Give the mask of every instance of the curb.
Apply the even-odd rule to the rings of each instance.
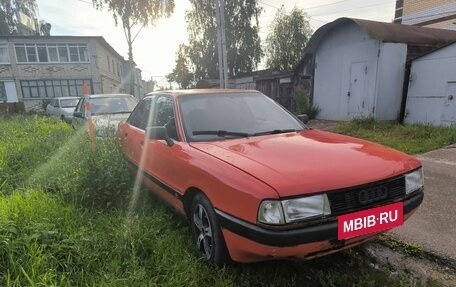
[[[413,257],[424,258],[437,263],[440,265],[444,265],[450,269],[454,272],[456,272],[456,259],[441,255],[428,249],[424,248],[421,244],[417,243],[412,244],[419,245],[420,249],[420,254],[411,254],[405,251],[406,247],[411,243],[404,241],[400,239],[394,235],[389,234],[381,236],[383,237],[375,242],[393,250],[398,251],[405,255]],[[388,241],[393,244],[387,244]],[[393,247],[390,245],[396,245]]]

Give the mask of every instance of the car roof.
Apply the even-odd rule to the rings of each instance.
[[[203,95],[201,94],[208,95],[224,94],[231,93],[235,94],[244,93],[259,93],[259,91],[255,90],[233,89],[188,89],[186,90],[168,90],[151,92],[146,94],[145,96],[158,95],[167,95],[175,97],[187,96],[196,95]]]
[[[94,95],[89,95],[90,98],[104,98],[121,97],[131,97],[135,98],[132,95],[128,94],[92,94]]]

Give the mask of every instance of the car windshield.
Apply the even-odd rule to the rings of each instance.
[[[97,98],[90,98],[91,105],[91,109],[92,115],[108,114],[131,113],[137,104],[137,99],[132,97],[101,97]]]
[[[62,109],[63,108],[72,108],[76,107],[77,104],[79,100],[80,99],[77,98],[73,99],[61,99],[60,101]]]
[[[267,97],[260,93],[248,93],[240,92],[238,93],[202,94],[201,95],[183,96],[179,98],[179,103],[186,135],[189,141],[206,141],[217,140],[226,138],[243,137],[302,130],[305,126],[301,123],[283,108]]]

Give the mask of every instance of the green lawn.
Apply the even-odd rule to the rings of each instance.
[[[233,264],[223,269],[217,269],[207,266],[199,260],[186,221],[166,208],[162,202],[145,191],[134,188],[134,178],[129,174],[125,163],[115,140],[98,141],[96,150],[92,151],[83,131],[74,131],[72,127],[56,119],[33,116],[0,117],[0,286],[412,286],[408,277],[393,275],[386,269],[375,269],[370,265],[371,259],[365,255],[362,247],[306,262],[277,261],[254,264]],[[432,280],[422,286],[438,286]]]
[[[380,143],[402,151],[409,154],[414,154],[427,152],[447,145],[456,143],[456,127],[437,127],[426,125],[404,125],[396,123],[386,122],[379,122],[372,119],[366,119],[364,120],[356,120],[349,122],[341,123],[336,126],[333,131],[339,133],[361,138]]]

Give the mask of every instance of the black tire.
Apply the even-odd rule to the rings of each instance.
[[[214,209],[208,199],[202,193],[198,193],[194,197],[191,208],[190,220],[192,236],[196,244],[202,258],[206,263],[220,267],[223,267],[228,262],[229,257],[224,239]]]

